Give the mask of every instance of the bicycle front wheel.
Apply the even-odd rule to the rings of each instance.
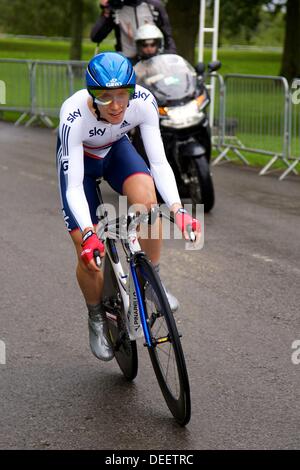
[[[146,318],[152,343],[148,350],[159,385],[168,407],[174,417],[179,424],[183,426],[189,422],[191,414],[191,409],[190,390],[188,377],[185,360],[177,327],[164,290],[159,277],[146,257],[140,257],[137,263],[137,272],[143,295]]]
[[[111,342],[113,346],[115,358],[123,374],[128,380],[132,380],[136,377],[138,370],[138,360],[136,342],[129,339],[125,317],[124,307],[120,290],[111,262],[109,257],[106,253],[105,260],[103,295],[102,304],[106,312],[107,319]]]

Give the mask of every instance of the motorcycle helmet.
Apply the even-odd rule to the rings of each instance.
[[[94,101],[99,101],[99,96],[103,90],[125,88],[129,90],[129,100],[133,97],[135,89],[136,79],[134,70],[130,61],[126,57],[119,53],[115,52],[105,52],[97,55],[92,58],[89,63],[86,70],[86,86],[89,93],[93,98]]]
[[[158,27],[154,25],[150,24],[144,24],[138,28],[136,32],[135,39],[138,55],[142,59],[148,59],[164,51],[164,37],[162,33]]]

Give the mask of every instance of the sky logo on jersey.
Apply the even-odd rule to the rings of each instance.
[[[116,78],[112,78],[109,82],[107,82],[105,86],[109,88],[112,87],[118,87],[122,86],[122,83],[117,80]]]
[[[125,127],[132,125],[129,123],[125,120],[124,120],[120,127],[120,129],[124,128]]]
[[[106,130],[107,129],[97,129],[95,126],[93,129],[89,130],[89,137],[99,136],[103,136]]]
[[[147,93],[139,91],[138,93],[134,93],[133,98],[134,99],[142,98],[145,101],[149,98],[150,94],[149,92],[147,95]]]
[[[78,110],[73,112],[74,113],[69,113],[69,117],[68,115],[67,120],[68,121],[71,123],[75,122],[74,121],[77,117],[81,117],[81,114],[79,108]]]

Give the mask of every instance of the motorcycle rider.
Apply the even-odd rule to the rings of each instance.
[[[158,27],[154,25],[146,24],[139,27],[136,33],[135,38],[137,53],[137,57],[138,61],[134,67],[136,75],[136,79],[137,83],[143,83],[143,79],[145,75],[151,75],[151,63],[150,59],[158,54],[164,53],[164,36]],[[130,135],[134,146],[145,161],[147,165],[149,165],[149,161],[143,145],[139,128],[133,129]],[[157,194],[159,201],[161,201],[159,194]]]
[[[178,55],[165,53],[160,31],[153,25],[144,25],[139,28],[136,35],[136,42],[140,60],[135,66],[135,70],[138,83],[153,92],[160,106],[162,138],[166,149],[166,154],[174,172],[181,197],[191,197],[194,204],[203,203],[205,212],[210,211],[214,204],[214,192],[209,165],[211,150],[210,128],[205,113],[200,114],[200,107],[204,110],[209,102],[209,97],[203,82],[197,74],[193,67]],[[176,125],[172,126],[170,116],[175,113],[180,120],[184,114],[183,97],[186,101],[191,103],[187,116],[191,125],[184,124],[185,130],[178,139],[180,131]],[[147,160],[140,137],[138,127],[132,136],[132,140],[139,153]],[[179,151],[184,153],[184,156],[179,156]],[[198,98],[200,105],[193,99]]]
[[[135,65],[135,71],[138,84],[142,79],[145,73],[145,69],[151,67],[151,61],[147,61],[156,55],[164,52],[164,38],[162,33],[158,27],[154,25],[147,24],[139,27],[137,31],[135,36],[135,40],[137,51],[139,61]]]

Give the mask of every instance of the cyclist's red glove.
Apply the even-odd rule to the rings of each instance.
[[[94,259],[94,251],[97,250],[99,251],[101,256],[104,254],[105,248],[103,244],[99,239],[95,233],[90,230],[83,237],[83,241],[81,245],[83,249],[81,253],[81,258],[87,266],[90,262],[90,261]]]
[[[182,233],[187,232],[188,234],[191,230],[194,232],[199,233],[201,232],[201,228],[199,220],[196,219],[191,216],[185,209],[181,208],[176,212],[175,216],[175,220],[177,225],[182,232]]]

